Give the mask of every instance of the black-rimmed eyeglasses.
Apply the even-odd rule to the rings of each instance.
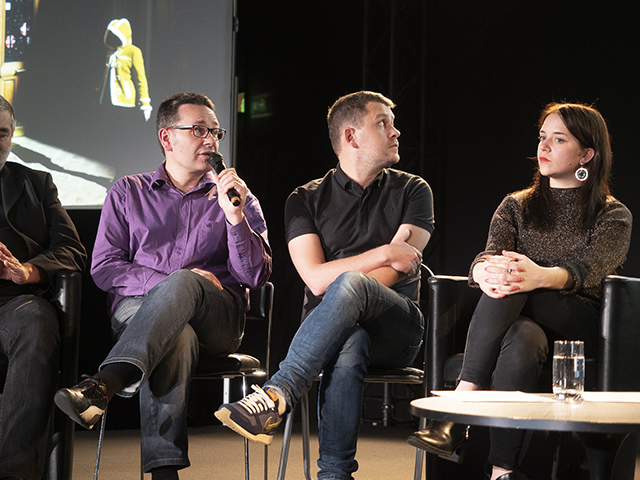
[[[193,135],[198,138],[205,138],[211,133],[212,137],[218,141],[222,141],[226,135],[226,130],[223,128],[209,128],[203,125],[177,125],[179,126],[167,127],[168,130],[172,129],[185,130],[192,130]]]

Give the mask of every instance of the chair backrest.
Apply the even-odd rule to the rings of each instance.
[[[272,318],[274,286],[270,283],[266,283],[262,288],[251,290],[250,309],[246,314],[246,323],[242,343],[237,353],[219,356],[201,355],[193,379],[198,381],[192,383],[192,391],[189,402],[190,420],[190,425],[208,425],[217,421],[213,415],[214,411],[211,407],[211,398],[221,393],[226,404],[231,394],[229,379],[247,375],[252,376],[268,377],[270,357],[270,334]],[[219,387],[209,380],[224,380],[223,392],[218,391]]]
[[[425,396],[429,396],[432,390],[441,390],[445,388],[444,375],[445,365],[448,359],[454,355],[464,351],[469,321],[482,292],[478,289],[469,288],[467,277],[457,276],[434,275],[427,280],[428,296],[427,312],[429,318],[427,337],[426,387]]]
[[[243,345],[253,350],[249,353],[263,360],[265,364],[263,366],[268,378],[269,374],[271,336],[271,330],[273,309],[274,286],[271,282],[267,282],[264,286],[258,289],[254,289],[250,291],[250,310],[246,313],[247,322],[252,322],[254,328],[245,329],[245,336],[243,340]]]
[[[637,349],[640,344],[640,279],[620,276],[609,276],[604,279],[602,285],[600,337],[600,353],[598,361],[598,389],[605,391],[640,391],[640,357],[637,353]]]
[[[255,319],[266,320],[271,313],[273,292],[273,285],[268,281],[263,287],[250,290],[250,309],[247,313],[247,315]]]
[[[424,355],[418,355],[421,360],[424,356],[424,362],[427,362],[426,351],[426,331],[428,328],[428,308],[429,302],[428,281],[434,274],[432,270],[425,264],[421,264],[420,271],[419,307],[423,314],[425,322],[425,331],[422,348],[425,352],[420,352]]]

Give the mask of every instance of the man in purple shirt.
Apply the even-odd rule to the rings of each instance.
[[[166,159],[155,172],[123,177],[115,183],[105,200],[93,254],[91,273],[96,284],[109,293],[112,329],[116,343],[96,374],[72,388],[60,390],[56,395],[56,404],[75,421],[89,429],[97,422],[114,394],[129,397],[140,390],[142,453],[144,471],[152,473],[152,480],[178,479],[177,470],[189,466],[187,451],[187,402],[192,376],[200,354],[219,355],[236,351],[242,339],[249,288],[258,288],[266,282],[271,272],[271,251],[267,238],[267,229],[260,205],[232,167],[214,175],[207,159],[225,135],[216,118],[214,106],[205,95],[183,92],[166,100],[159,106],[156,120],[158,137]],[[240,203],[235,207],[226,194],[232,187],[239,193]]]

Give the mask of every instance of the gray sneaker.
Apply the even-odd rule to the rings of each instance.
[[[282,422],[282,417],[279,413],[279,400],[276,391],[268,386],[265,390],[256,385],[251,386],[255,392],[234,403],[221,405],[215,415],[222,423],[241,435],[251,440],[270,445],[277,426]]]

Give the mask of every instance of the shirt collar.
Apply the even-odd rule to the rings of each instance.
[[[362,187],[352,180],[344,173],[339,164],[338,164],[336,168],[335,177],[338,183],[345,191],[349,191],[354,188],[359,191],[362,191]],[[387,175],[387,169],[385,168],[376,177],[367,188],[376,187],[380,187]]]
[[[172,185],[172,183],[166,171],[165,166],[164,160],[153,174],[153,180],[150,185],[151,189],[157,189],[163,187],[165,184]],[[199,189],[205,187],[209,188],[215,183],[214,180],[212,170],[203,175],[195,189]]]

